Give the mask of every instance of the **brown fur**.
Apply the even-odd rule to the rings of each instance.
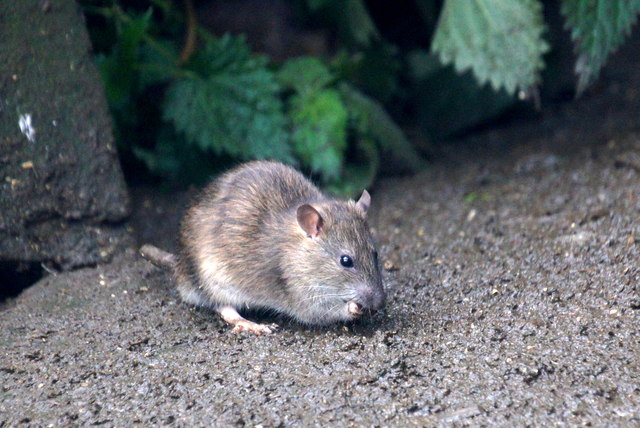
[[[360,203],[328,199],[300,173],[280,163],[259,161],[243,165],[223,175],[206,188],[185,216],[181,230],[181,249],[177,270],[179,289],[184,300],[193,304],[218,308],[225,306],[275,309],[305,323],[321,324],[354,318],[347,310],[347,301],[356,301],[365,309],[377,309],[384,303],[384,293],[373,242],[365,222],[368,199]],[[321,217],[321,227],[317,236],[308,235],[298,221],[296,211],[304,204],[310,204]],[[339,260],[342,254],[349,254],[355,261],[352,269],[341,267]]]

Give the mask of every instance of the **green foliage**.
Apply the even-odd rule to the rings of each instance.
[[[347,113],[337,91],[330,89],[321,91],[304,96],[296,95],[290,101],[290,112],[293,130],[292,135],[296,153],[305,165],[310,166],[312,171],[322,174],[325,180],[333,180],[339,177],[344,158],[344,152],[347,146],[346,137]]]
[[[180,55],[175,36],[163,36],[172,23],[163,22],[160,28],[155,14],[150,10],[142,14],[126,12],[113,0],[104,0],[112,6],[93,10],[113,21],[116,37],[110,50],[97,58],[104,78],[111,108],[116,119],[117,136],[125,153],[130,152],[152,172],[173,180],[202,178],[220,160],[274,159],[298,165],[312,173],[333,192],[354,194],[371,184],[378,170],[380,149],[385,153],[397,141],[404,153],[419,157],[381,106],[352,87],[347,93],[341,84],[346,76],[318,58],[304,57],[291,59],[274,68],[265,56],[252,53],[243,37],[226,35],[218,39],[200,30],[204,43],[187,63],[179,64]],[[351,0],[352,8],[361,14],[367,12],[360,0]],[[171,13],[171,3],[154,0],[164,13]],[[359,71],[363,64],[361,56],[351,69]],[[363,32],[357,38],[364,44]],[[368,37],[376,34],[370,27]],[[412,166],[419,164],[412,158]],[[359,102],[352,101],[360,95]]]
[[[99,68],[107,90],[107,97],[109,102],[113,105],[119,105],[127,102],[135,84],[136,72],[133,66],[137,63],[138,50],[143,38],[147,32],[149,28],[151,16],[151,9],[144,14],[139,16],[133,16],[125,21],[121,22],[117,29],[118,35],[117,41],[110,56],[100,56],[98,60]]]
[[[380,35],[374,23],[367,10],[364,0],[306,0],[307,6],[314,14],[323,16],[328,21],[334,24],[342,37],[349,44],[362,47],[368,46],[370,42],[379,39]]]
[[[195,144],[203,151],[210,150],[218,154],[224,153],[240,159],[268,158],[291,162],[292,159],[285,129],[285,119],[279,94],[280,88],[273,73],[265,67],[267,58],[253,55],[242,38],[226,36],[208,42],[205,49],[192,61],[198,74],[172,81],[167,89],[163,110],[163,118],[172,123],[177,131],[184,134],[188,142]]]
[[[548,51],[541,0],[413,0],[415,14],[406,21],[392,17],[379,29],[367,6],[375,7],[379,17],[382,5],[358,0],[300,0],[297,4],[308,15],[302,19],[334,29],[338,45],[331,58],[299,57],[274,65],[267,56],[253,53],[242,36],[214,37],[200,27],[195,52],[185,64],[181,61],[185,28],[181,3],[170,0],[80,0],[88,13],[102,17],[104,32],[90,31],[100,52],[96,57],[105,85],[122,154],[135,159],[153,173],[179,182],[201,179],[230,161],[271,158],[297,165],[334,192],[354,195],[371,184],[378,171],[415,171],[424,165],[415,146],[430,138],[448,138],[502,113],[516,102],[514,93],[530,93],[541,81],[540,74],[545,66],[543,56]],[[640,0],[563,0],[560,5],[578,52],[577,68],[579,93],[595,79],[610,53],[620,45],[640,13]],[[401,129],[424,130],[428,136],[409,142]],[[407,3],[400,7],[389,4],[387,10],[407,10]],[[138,5],[136,10],[125,9],[124,4]]]
[[[278,79],[285,89],[292,90],[293,94],[289,98],[287,105],[287,112],[291,122],[291,137],[297,157],[314,172],[320,174],[325,181],[335,180],[340,177],[344,158],[344,152],[347,146],[347,112],[336,90],[325,87],[336,79],[326,66],[318,59],[309,57],[301,57],[287,62],[278,73]]]
[[[420,157],[401,131],[381,105],[345,82],[340,82],[327,66],[316,58],[303,57],[288,61],[278,73],[278,79],[285,89],[293,92],[288,99],[287,114],[291,121],[292,137],[296,154],[304,166],[321,175],[330,189],[337,193],[353,194],[371,184],[378,170],[380,152],[396,160],[400,169],[415,171],[421,166]],[[351,155],[347,156],[349,134],[356,143],[352,145]],[[338,180],[341,175],[345,180]]]
[[[278,80],[285,89],[291,89],[302,95],[319,91],[329,84],[334,82],[336,78],[327,67],[319,59],[311,57],[295,58],[283,64],[277,75]]]
[[[541,0],[445,0],[432,45],[433,52],[438,53],[443,64],[453,64],[459,73],[470,69],[482,85],[488,81],[495,90],[504,89],[512,95],[518,90],[527,91],[540,82],[540,72],[544,67],[543,55],[550,49],[543,37],[544,27],[541,10]],[[635,22],[640,11],[640,0],[562,0],[561,11],[571,32],[578,55],[575,68],[578,78],[577,91],[579,95],[597,77],[608,56],[621,44]]]
[[[413,172],[424,166],[415,149],[407,139],[402,131],[380,104],[355,89],[347,83],[342,83],[339,89],[348,108],[352,125],[358,131],[358,135],[365,141],[366,151],[370,151],[368,146],[370,141],[375,143],[385,157],[386,162],[395,163],[402,169]]]
[[[179,53],[175,43],[165,40],[156,40],[152,45],[148,43],[142,43],[139,47],[138,59],[132,64],[136,64],[137,80],[138,88],[142,89],[164,84],[179,76],[181,72],[176,62]]]
[[[571,30],[572,39],[576,42],[576,48],[578,55],[575,67],[575,71],[579,78],[577,90],[580,94],[598,75],[608,56],[615,51],[629,33],[632,26],[637,21],[637,16],[640,11],[640,0],[563,0],[561,11],[566,18],[567,25]]]
[[[175,183],[180,182],[188,183],[205,181],[210,177],[212,166],[210,161],[200,150],[194,150],[193,145],[185,144],[170,126],[162,126],[155,135],[155,144],[152,150],[136,145],[131,146],[135,156],[145,164],[149,170]]]
[[[352,197],[357,197],[362,191],[370,186],[378,172],[380,165],[380,157],[379,150],[373,139],[364,136],[360,136],[355,147],[355,153],[352,160],[344,165],[343,176],[343,180],[331,182],[326,186],[329,191],[335,194],[348,195]]]
[[[542,57],[549,47],[542,37],[544,29],[540,3],[535,0],[506,1],[502,0],[446,0],[433,41],[432,47],[444,64],[454,64],[457,71],[462,72],[471,69],[482,84],[489,82],[495,90],[503,88],[510,94],[514,94],[517,89],[525,90],[539,82],[540,78],[539,74],[544,65]]]

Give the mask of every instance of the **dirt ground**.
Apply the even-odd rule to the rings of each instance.
[[[235,335],[216,315],[181,304],[168,276],[129,250],[110,265],[49,276],[0,308],[0,426],[148,425],[319,426],[551,426],[555,425],[640,426],[640,118],[640,78],[625,74],[623,65],[610,71],[594,93],[581,102],[553,108],[538,119],[479,134],[463,144],[444,150],[441,159],[417,177],[383,179],[373,191],[371,225],[377,237],[389,299],[385,311],[358,323],[313,330],[276,317],[281,329],[270,337]],[[143,188],[134,189],[134,226],[144,240],[171,249],[176,234],[177,222],[188,195],[166,195]]]

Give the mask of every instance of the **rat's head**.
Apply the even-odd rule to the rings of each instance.
[[[377,251],[366,223],[366,216],[371,200],[368,192],[365,190],[358,201],[331,201],[314,204],[303,204],[297,208],[297,232],[299,236],[299,245],[296,252],[297,264],[293,269],[284,271],[298,301],[297,318],[304,322],[315,324],[325,324],[337,321],[348,321],[379,309],[384,305],[385,297],[378,261]]]

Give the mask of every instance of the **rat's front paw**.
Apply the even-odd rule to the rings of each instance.
[[[256,335],[266,335],[274,333],[278,326],[277,324],[260,324],[250,321],[242,319],[236,322],[236,323],[232,331],[232,333],[238,334],[244,332],[248,332],[252,333]]]

